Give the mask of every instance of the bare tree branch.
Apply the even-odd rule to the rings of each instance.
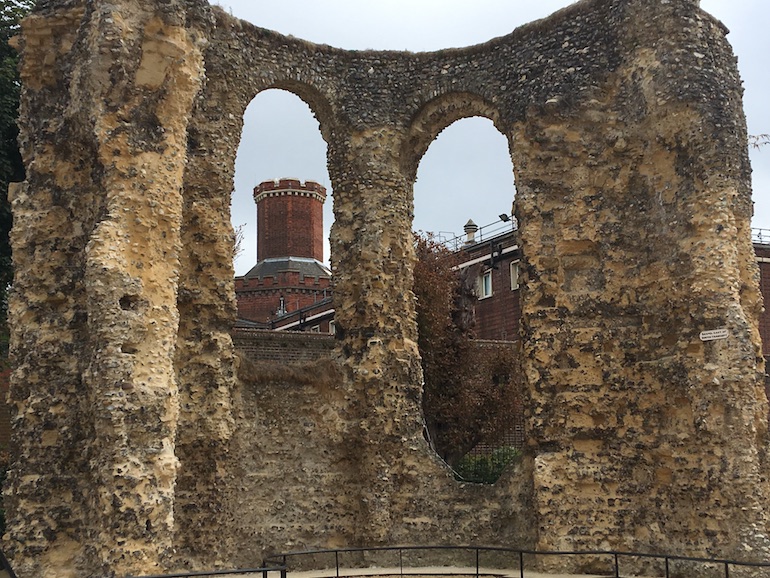
[[[244,232],[246,225],[245,223],[239,225],[234,229],[233,234],[233,260],[237,259],[244,251],[243,243],[245,234]]]
[[[758,149],[769,144],[770,144],[770,134],[762,133],[764,134],[753,135],[749,135],[749,145],[753,148]]]

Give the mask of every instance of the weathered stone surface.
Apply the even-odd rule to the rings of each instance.
[[[690,0],[587,0],[481,46],[430,53],[352,52],[312,44],[252,26],[198,1],[48,1],[41,2],[24,25],[22,142],[29,178],[13,195],[16,278],[10,308],[13,330],[14,463],[6,490],[9,524],[6,542],[21,576],[140,574],[174,566],[255,565],[266,550],[394,542],[470,542],[552,548],[613,548],[738,556],[767,556],[767,401],[762,390],[757,317],[761,307],[749,230],[751,210],[747,146],[737,70],[722,27]],[[523,365],[529,386],[530,456],[493,488],[457,485],[424,440],[412,283],[412,186],[419,160],[438,133],[456,119],[474,115],[488,116],[509,140],[516,176],[523,267],[522,318]],[[291,90],[311,105],[327,143],[336,219],[331,235],[339,345],[331,360],[281,374],[260,366],[241,380],[229,330],[234,316],[230,191],[244,109],[256,94],[270,87]],[[700,341],[700,331],[727,328],[727,340]]]
[[[178,459],[174,452],[180,410],[173,361],[179,325],[176,303],[187,129],[193,98],[201,88],[202,60],[194,25],[185,25],[182,5],[170,14],[133,4],[48,5],[44,3],[23,25],[24,64],[21,71],[25,89],[21,142],[30,177],[12,199],[15,221],[13,240],[17,269],[9,315],[15,328],[12,346],[15,367],[11,397],[14,407],[14,461],[9,483],[10,544],[20,576],[75,576],[82,567],[91,575],[139,573],[165,567],[172,547],[174,492]]]

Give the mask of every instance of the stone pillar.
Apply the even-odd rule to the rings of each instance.
[[[422,433],[421,408],[421,380],[411,276],[415,259],[412,234],[412,182],[403,173],[397,161],[401,134],[394,129],[378,128],[341,135],[337,132],[329,145],[329,170],[333,186],[335,219],[331,235],[334,282],[335,317],[341,352],[348,375],[347,385],[358,402],[360,421],[361,482],[364,517],[361,538],[362,543],[379,544],[392,529],[391,500],[399,484],[408,484],[409,476],[409,462],[408,453],[417,451]]]
[[[61,8],[47,4],[24,22],[22,42],[23,117],[21,141],[29,179],[13,200],[15,224],[13,245],[16,268],[15,292],[10,304],[14,363],[11,392],[14,409],[14,454],[8,489],[10,497],[8,541],[22,576],[53,576],[142,574],[162,570],[172,549],[173,509],[177,462],[174,452],[178,413],[178,399],[173,360],[178,322],[176,303],[182,180],[186,157],[187,123],[202,71],[200,51],[184,20],[193,16],[180,5],[95,2],[83,7]]]
[[[233,231],[230,221],[230,205],[235,159],[243,122],[243,111],[249,101],[228,89],[224,63],[215,63],[207,77],[206,89],[197,100],[191,125],[188,164],[185,176],[182,224],[182,246],[178,301],[180,319],[175,362],[180,393],[180,423],[176,452],[180,462],[176,491],[175,514],[175,545],[182,561],[210,569],[226,558],[225,549],[233,542],[222,535],[221,528],[225,519],[223,486],[228,483],[229,442],[234,428],[232,397],[235,380],[236,360],[230,333],[235,317],[233,254]],[[228,94],[226,104],[213,95]]]
[[[27,182],[9,188],[9,197],[14,213],[14,227],[11,233],[16,278],[9,299],[9,323],[12,329],[10,350],[13,366],[9,393],[12,420],[11,463],[4,495],[8,532],[4,546],[19,576],[54,576],[51,564],[59,560],[71,570],[58,575],[71,576],[73,567],[84,555],[87,488],[82,482],[83,473],[88,471],[87,455],[81,450],[93,436],[82,422],[88,405],[83,399],[81,374],[87,353],[86,340],[85,291],[82,266],[73,268],[72,256],[81,253],[88,242],[88,233],[103,203],[91,185],[88,172],[82,165],[89,152],[80,133],[73,133],[65,146],[54,148],[60,126],[40,125],[25,112],[33,110],[39,118],[60,118],[66,105],[60,97],[46,98],[65,80],[62,72],[84,11],[79,7],[26,19],[23,42],[24,52],[21,75],[26,88],[22,99],[21,144],[27,163]],[[32,156],[38,159],[34,167],[28,162]],[[79,195],[61,194],[79,189]]]
[[[766,502],[767,498],[767,401],[762,389],[760,346],[757,333],[758,295],[749,231],[750,199],[746,135],[734,62],[720,27],[687,2],[673,2],[650,11],[649,3],[628,2],[624,15],[631,24],[619,33],[625,43],[625,61],[605,85],[577,103],[557,94],[541,107],[532,106],[526,126],[516,135],[514,163],[518,168],[517,214],[527,274],[523,287],[524,364],[532,394],[530,420],[535,451],[535,504],[541,549],[600,548],[746,558],[768,555]],[[723,337],[713,340],[701,332],[714,330]],[[704,74],[704,57],[710,60],[709,74]]]

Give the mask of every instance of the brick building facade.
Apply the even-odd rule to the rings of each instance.
[[[462,246],[458,251],[462,254],[461,262],[457,268],[475,285],[478,298],[474,308],[475,321],[474,332],[476,339],[505,341],[518,339],[520,318],[519,265],[521,254],[515,238],[515,230],[513,221],[508,220],[501,223],[487,240],[476,237],[480,230],[471,220],[465,225],[466,238]]]
[[[754,239],[754,247],[760,271],[760,289],[764,299],[765,306],[760,316],[759,328],[762,339],[763,354],[766,360],[766,373],[770,373],[770,259],[770,231],[766,230],[755,230]]]
[[[326,194],[325,187],[312,181],[301,182],[293,178],[262,182],[253,190],[258,212],[258,264],[245,275],[235,279],[238,308],[239,327],[311,330],[325,333],[333,330],[333,313],[331,295],[331,272],[321,263],[323,232],[322,207]],[[465,237],[456,237],[446,243],[463,256],[458,267],[475,284],[478,297],[474,310],[475,318],[474,332],[477,339],[508,341],[518,339],[520,315],[519,264],[521,253],[515,238],[515,222],[506,219],[480,229],[470,220],[465,227]],[[770,230],[754,229],[754,247],[760,271],[760,288],[766,303],[770,302]],[[760,332],[763,343],[763,355],[770,362],[770,307],[766,307],[760,315]]]
[[[263,182],[253,190],[257,209],[257,248],[258,262],[248,273],[235,279],[235,289],[238,307],[238,325],[242,327],[280,328],[295,323],[300,328],[305,328],[307,319],[331,307],[331,272],[323,263],[323,206],[326,196],[326,189],[317,182],[284,178]],[[312,330],[329,332],[328,314],[307,327]]]
[[[475,278],[478,298],[475,308],[475,333],[478,339],[495,340],[518,340],[519,320],[521,313],[519,298],[518,264],[521,256],[512,226],[509,230],[488,235],[486,239],[475,239],[476,230],[472,230],[466,225],[467,238],[460,249],[465,255],[459,268],[467,268],[469,276]],[[760,289],[766,305],[761,314],[759,326],[763,345],[763,354],[770,366],[770,230],[755,229],[753,234],[754,248],[760,272]]]

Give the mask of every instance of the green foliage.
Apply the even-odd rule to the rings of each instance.
[[[0,357],[5,358],[7,354],[8,333],[7,326],[7,292],[13,277],[13,272],[9,234],[12,223],[12,216],[7,197],[8,182],[22,181],[26,176],[17,141],[18,133],[17,124],[20,92],[21,88],[18,70],[18,55],[8,41],[19,32],[19,22],[34,6],[35,0],[4,0],[0,10]]]
[[[521,454],[515,447],[505,446],[496,449],[488,454],[466,454],[455,467],[455,476],[458,481],[487,484],[494,484],[508,465],[518,460]]]

